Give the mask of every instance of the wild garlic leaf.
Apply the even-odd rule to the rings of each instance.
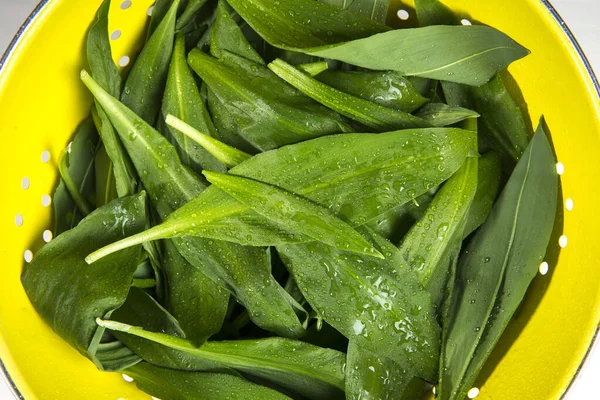
[[[265,151],[312,138],[352,130],[338,114],[324,107],[280,80],[273,73],[263,66],[223,50],[222,58],[218,60],[195,49],[188,55],[188,61],[193,70],[205,81],[209,88],[223,104],[234,119],[238,127],[240,135],[258,149]]]
[[[319,74],[316,79],[343,92],[386,107],[406,112],[412,112],[425,104],[428,100],[417,91],[407,78],[394,71],[376,72],[336,71],[327,71]]]
[[[456,297],[456,304],[451,307],[455,313],[450,315],[450,325],[444,348],[439,391],[441,399],[462,399],[472,386],[485,361],[519,305],[545,254],[555,219],[558,191],[558,177],[555,170],[555,159],[545,133],[541,125],[510,178],[487,220],[469,243],[458,264],[456,283],[462,295]]]
[[[207,109],[201,98],[199,90],[193,75],[187,63],[187,57],[185,47],[185,38],[180,32],[176,37],[164,96],[162,104],[162,119],[171,114],[209,136],[216,137],[216,132]],[[164,128],[172,138],[171,142],[176,147],[182,162],[198,173],[205,169],[221,172],[227,171],[225,166],[204,149],[188,137],[177,130],[166,126]]]
[[[385,26],[369,18],[335,6],[311,0],[281,0],[277,7],[273,7],[272,1],[266,0],[230,0],[229,3],[253,29],[272,45],[279,48],[296,51],[301,48],[317,47],[365,37],[390,30]]]
[[[380,134],[354,134],[332,135],[284,147],[257,155],[230,170],[232,174],[262,181],[305,197],[325,207],[353,226],[360,226],[432,189],[450,177],[462,164],[466,157],[476,155],[476,133],[453,128],[431,128],[399,131]],[[222,191],[209,187],[206,191],[172,214],[161,224],[127,241],[115,244],[87,257],[90,262],[111,252],[134,243],[179,236],[196,236],[227,240],[253,246],[304,242],[312,240],[282,226],[273,229],[272,223]]]
[[[197,268],[198,274],[204,274],[216,283],[197,289],[208,292],[216,299],[215,303],[226,308],[228,296],[219,289],[218,285],[225,286],[249,311],[254,322],[264,329],[273,331],[282,336],[297,337],[303,332],[302,325],[295,314],[288,295],[272,277],[264,249],[252,247],[244,247],[231,242],[214,241],[196,237],[179,237],[173,240],[178,250],[185,259]],[[181,164],[175,148],[153,128],[121,103],[101,89],[84,71],[81,77],[99,102],[103,104],[130,154],[154,205],[163,220],[171,213],[198,196],[206,187],[198,176]],[[190,313],[200,311],[187,307]],[[200,276],[197,282],[206,282]],[[206,307],[203,312],[213,312]],[[264,290],[255,290],[260,285]],[[222,205],[215,203],[218,208]]]
[[[66,171],[79,194],[88,201],[93,201],[95,188],[95,158],[97,153],[98,143],[98,135],[91,120],[87,119],[78,127],[70,147],[70,152],[68,155],[68,167]],[[62,179],[54,192],[52,201],[54,210],[55,225],[54,234],[58,235],[76,226],[83,217],[64,181]]]
[[[385,357],[379,356],[374,353],[359,346],[351,339],[348,349],[346,365],[346,399],[351,400],[398,400],[403,398],[404,393],[412,378],[410,372],[403,368],[398,364],[391,360]]]
[[[428,122],[433,126],[440,127],[449,126],[470,118],[478,118],[479,114],[472,110],[460,107],[452,107],[442,103],[429,103],[420,108],[415,114],[417,116]]]
[[[452,255],[455,249],[459,249],[463,239],[464,228],[477,187],[478,158],[468,158],[465,163],[442,187],[435,195],[426,212],[404,237],[400,246],[400,252],[411,268],[416,273],[424,287],[429,291],[435,304],[441,303],[448,278]]]
[[[137,387],[156,398],[175,400],[219,400],[223,399],[238,400],[284,400],[290,398],[272,389],[253,383],[238,376],[220,373],[179,371],[157,367],[147,363],[142,363],[127,369],[126,373],[133,378]]]
[[[121,93],[121,78],[118,68],[113,62],[108,29],[108,17],[110,5],[110,0],[105,0],[99,9],[94,23],[89,30],[86,41],[86,54],[91,73],[100,86],[113,96],[118,97]],[[103,109],[97,103],[95,109],[91,109],[94,123],[103,143],[105,149],[113,165],[116,189],[119,196],[133,195],[137,190],[137,180],[129,159]]]
[[[114,174],[113,165],[106,151],[105,147],[101,145],[96,154],[94,161],[95,185],[95,189],[96,197],[95,206],[100,207],[119,197],[117,195]]]
[[[133,276],[141,256],[141,246],[135,246],[114,254],[92,266],[85,263],[84,259],[86,254],[108,243],[141,231],[145,228],[145,192],[137,195],[118,199],[96,210],[72,229],[59,235],[43,247],[35,256],[32,262],[26,266],[21,277],[21,281],[28,296],[37,311],[56,333],[82,354],[92,360],[99,369],[119,370],[139,361],[139,358],[131,359],[131,353],[127,353],[122,360],[111,360],[109,365],[105,365],[95,356],[104,330],[99,328],[94,322],[96,318],[108,315],[123,304],[128,294]]]
[[[240,372],[269,382],[309,398],[318,399],[340,398],[344,387],[344,376],[343,367],[345,359],[344,353],[329,349],[322,348],[299,341],[275,337],[266,339],[207,342],[202,347],[195,347],[187,340],[161,333],[154,333],[141,328],[113,321],[96,320],[98,324],[108,329],[147,339],[172,349],[177,350],[203,360],[216,362]]]
[[[315,62],[297,65],[297,68],[313,77],[318,75],[328,70],[329,67],[326,61],[319,61]]]
[[[189,340],[197,344],[201,344],[210,337],[220,331],[227,309],[227,302],[223,300],[228,298],[227,288],[216,285],[205,273],[198,273],[198,267],[189,263],[179,252],[172,241],[163,241],[163,256],[161,266],[168,289],[165,295],[165,307],[178,321]],[[199,312],[202,310],[210,310],[210,312]]]
[[[264,65],[265,62],[255,49],[249,43],[244,34],[234,19],[230,16],[230,8],[224,0],[220,0],[217,5],[216,18],[212,28],[210,46],[210,54],[219,59],[222,55],[222,51],[226,50],[237,55],[245,58],[256,63]]]
[[[176,30],[180,31],[193,22],[201,8],[206,4],[208,0],[189,0],[180,16],[177,18],[176,25]]]
[[[436,25],[456,25],[460,24],[460,19],[456,17],[452,11],[438,0],[415,0],[415,8],[420,27]]]
[[[405,112],[386,107],[343,92],[329,86],[313,78],[280,59],[277,59],[267,66],[282,79],[309,97],[329,108],[347,117],[364,125],[371,130],[382,132],[401,129],[429,127],[431,124],[420,118]]]
[[[319,0],[323,3],[326,3],[352,12],[356,14],[361,15],[375,21],[385,25],[387,18],[390,4],[390,0]]]
[[[511,159],[513,164],[517,162],[527,147],[531,133],[526,123],[520,108],[507,90],[502,75],[498,75],[488,83],[478,88],[470,88],[474,108],[481,116],[479,127],[481,134],[494,145],[494,148]]]
[[[152,11],[147,34],[146,43],[163,20],[169,11],[173,3],[173,0],[156,0],[152,7]]]
[[[149,124],[154,125],[158,116],[169,70],[169,66],[174,45],[175,25],[179,4],[179,0],[174,0],[167,13],[156,29],[149,38],[132,67],[124,86],[121,101]]]
[[[488,216],[499,192],[502,173],[500,158],[497,153],[492,152],[484,155],[479,158],[478,165],[478,178],[477,189],[470,208],[464,231],[463,237],[466,238],[485,222]]]
[[[327,209],[296,194],[284,190],[278,187],[255,180],[238,176],[205,171],[204,175],[211,184],[224,191],[257,213],[267,218],[318,241],[346,251],[382,258],[384,257],[359,233],[346,223],[336,217]]]
[[[430,297],[395,246],[372,232],[367,231],[375,246],[387,258],[383,260],[341,251],[318,242],[305,244],[278,246],[277,250],[288,267],[304,296],[311,306],[324,320],[357,345],[399,363],[402,368],[413,371],[421,377],[434,381],[437,372],[440,330],[435,318],[435,309]]]
[[[528,51],[503,33],[493,28],[484,26],[439,26],[411,29],[391,30],[383,29],[374,22],[368,23],[355,14],[353,23],[345,13],[350,13],[322,3],[309,0],[290,0],[280,1],[280,6],[272,8],[269,0],[231,0],[230,4],[267,42],[278,48],[300,52],[310,55],[340,61],[360,67],[375,70],[394,70],[406,75],[451,81],[476,86],[482,85],[511,63],[527,55]]]
[[[142,327],[146,330],[160,332],[177,337],[186,338],[195,346],[201,345],[205,342],[196,340],[199,336],[189,337],[181,326],[178,320],[145,291],[137,288],[132,288],[123,305],[109,317],[119,322]],[[161,345],[149,340],[119,332],[110,332],[145,361],[157,366],[172,369],[192,371],[208,371],[228,373],[228,369],[218,363],[193,357],[187,354]]]

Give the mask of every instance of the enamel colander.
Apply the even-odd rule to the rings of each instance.
[[[522,400],[559,399],[567,392],[594,341],[600,319],[600,247],[597,242],[600,217],[597,207],[600,183],[600,112],[599,86],[573,37],[550,5],[543,0],[444,0],[467,22],[485,23],[504,31],[533,52],[527,58],[512,64],[510,71],[522,94],[522,101],[534,123],[544,113],[558,160],[557,171],[561,176],[561,217],[554,231],[549,252],[522,306],[505,333],[478,381],[479,399],[518,399]],[[57,183],[57,161],[75,129],[88,113],[93,100],[79,79],[79,72],[84,66],[84,37],[102,0],[44,0],[37,7],[0,61],[0,170],[2,174],[0,224],[0,366],[16,395],[28,399],[150,399],[116,373],[103,373],[51,331],[34,310],[21,285],[19,278],[23,267],[44,243],[52,239],[53,228],[51,194]],[[152,0],[114,0],[111,11],[110,30],[115,60],[124,68],[140,43]],[[414,23],[414,11],[410,4],[395,1],[392,11],[400,16],[399,25]]]

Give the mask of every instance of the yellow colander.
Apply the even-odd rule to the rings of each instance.
[[[445,0],[466,20],[488,24],[504,31],[533,53],[510,67],[510,71],[520,89],[531,119],[536,123],[543,112],[548,124],[559,163],[557,169],[562,176],[562,223],[556,227],[547,259],[548,267],[535,279],[524,304],[507,330],[477,384],[480,388],[479,399],[509,400],[558,399],[564,395],[577,373],[595,336],[600,318],[600,245],[596,242],[600,216],[596,206],[600,192],[600,129],[598,85],[574,40],[548,3],[538,0]],[[118,374],[103,373],[51,331],[34,310],[22,288],[19,278],[24,264],[53,234],[51,194],[57,183],[57,159],[76,127],[90,111],[91,97],[79,80],[79,72],[84,66],[84,37],[101,0],[45,0],[39,5],[0,62],[0,170],[3,176],[0,215],[0,366],[16,393],[26,399],[150,399]],[[139,44],[152,0],[113,0],[110,20],[114,59],[125,65]],[[414,11],[408,1],[402,4],[395,2],[393,11],[408,10],[408,25],[414,20]]]

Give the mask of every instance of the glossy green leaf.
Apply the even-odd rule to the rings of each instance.
[[[179,119],[169,114],[166,119],[166,124],[185,135],[187,139],[193,141],[221,163],[228,168],[233,167],[250,158],[250,155],[242,151],[228,145],[220,141],[200,132],[190,125]]]
[[[479,158],[478,167],[478,178],[477,189],[470,208],[469,213],[464,230],[464,238],[468,236],[484,223],[488,216],[497,197],[500,186],[502,174],[500,159],[497,153],[489,153]]]
[[[219,140],[226,144],[234,147],[247,153],[254,154],[258,153],[259,151],[239,134],[239,128],[235,120],[222,101],[221,102],[213,92],[209,90],[207,94],[207,105],[217,132],[217,136]]]
[[[75,227],[84,216],[75,202],[70,192],[74,190],[87,202],[93,201],[95,188],[95,158],[97,153],[98,143],[98,136],[91,120],[87,119],[78,128],[70,145],[70,151],[64,160],[68,162],[68,168],[63,168],[62,175],[72,182],[68,182],[72,189],[70,191],[64,180],[60,181],[53,195],[54,219],[55,224],[54,233],[56,235]]]
[[[290,297],[272,277],[265,251],[259,248],[243,247],[233,243],[208,240],[196,237],[175,238],[174,243],[185,259],[198,269],[198,274],[204,274],[220,285],[227,287],[248,310],[254,322],[263,328],[277,333],[282,336],[296,337],[302,333],[303,329],[290,303]],[[83,71],[82,79],[97,99],[107,110],[111,119],[128,150],[156,209],[163,219],[174,211],[199,195],[206,188],[199,177],[182,165],[175,149],[165,138],[126,107],[104,91]],[[227,296],[216,285],[207,285],[202,290],[221,300],[215,302],[227,308]],[[264,290],[256,291],[257,284]],[[205,280],[198,278],[199,283]],[[207,308],[203,312],[211,312]]]
[[[188,57],[188,61],[193,70],[198,74],[227,109],[237,124],[240,135],[258,149],[265,151],[312,138],[351,130],[338,114],[320,105],[280,80],[265,67],[223,50],[222,58],[218,60],[194,48]]]
[[[110,351],[100,343],[104,329],[99,329],[94,322],[95,318],[106,316],[123,304],[129,291],[133,276],[141,255],[141,246],[135,246],[129,249],[116,253],[92,266],[86,264],[84,260],[86,254],[107,243],[141,231],[145,228],[145,192],[137,195],[116,200],[90,214],[71,230],[59,235],[43,247],[35,256],[32,262],[26,266],[20,280],[28,296],[37,311],[56,333],[81,353],[92,360],[101,369],[119,370],[139,361],[139,358],[131,357],[131,352],[126,352],[120,360],[111,359],[109,365],[104,365],[96,356],[100,346],[105,357]]]
[[[270,0],[231,0],[227,2],[242,16],[246,22],[270,44],[279,48],[296,51],[302,48],[316,47],[365,37],[390,30],[386,26],[378,23],[369,18],[335,6],[311,0],[280,0],[275,8]]]
[[[330,87],[295,68],[281,59],[277,59],[267,66],[282,79],[309,97],[337,112],[374,130],[382,132],[400,129],[419,128],[431,126],[428,122],[408,113],[383,106],[343,92]]]
[[[156,0],[152,7],[152,11],[150,21],[148,26],[147,39],[149,39],[167,14],[173,3],[173,0]]]
[[[519,305],[545,254],[553,227],[558,194],[558,177],[555,170],[555,161],[550,145],[541,125],[509,180],[488,218],[469,244],[459,262],[457,272],[457,284],[463,295],[457,296],[444,348],[439,391],[442,399],[463,399],[493,348]]]
[[[153,125],[155,122],[159,112],[168,74],[172,51],[174,46],[175,26],[179,0],[174,0],[168,12],[152,34],[136,60],[124,85],[121,101],[145,121]]]
[[[135,383],[140,389],[157,398],[173,400],[220,400],[224,399],[237,400],[282,400],[290,398],[274,390],[250,382],[240,377],[225,374],[178,371],[153,366],[147,363],[141,363],[128,369],[127,374],[134,378]]]
[[[425,104],[428,100],[422,96],[406,78],[394,71],[376,72],[332,71],[327,71],[318,75],[316,79],[343,92],[350,94],[380,105],[386,107],[406,112],[412,112]]]
[[[531,133],[521,111],[508,91],[501,76],[497,75],[492,81],[478,88],[471,88],[471,93],[474,109],[481,115],[480,124],[480,131],[483,136],[492,143],[497,150],[513,160],[513,163],[518,161],[528,145]]]
[[[357,345],[397,362],[402,368],[416,372],[420,376],[433,381],[437,372],[440,330],[435,319],[435,310],[428,292],[424,290],[417,277],[411,270],[396,247],[370,231],[370,237],[380,252],[386,256],[385,260],[344,252],[317,242],[296,245],[278,246],[278,250],[308,302],[324,320]]]
[[[438,0],[415,0],[415,8],[420,27],[436,25],[455,25],[459,24],[459,20],[452,11]]]
[[[199,90],[192,73],[188,67],[184,36],[180,33],[176,38],[169,71],[162,107],[162,115],[163,119],[169,115],[173,115],[191,125],[196,129],[211,137],[216,137],[216,131],[204,103],[201,98]],[[165,127],[172,139],[171,141],[177,149],[182,162],[199,173],[204,169],[221,172],[226,170],[225,166],[202,147],[188,137],[177,130]]]
[[[118,68],[113,62],[108,29],[108,17],[110,5],[110,0],[105,0],[98,11],[95,21],[88,33],[86,43],[86,54],[91,73],[101,87],[113,96],[118,97],[121,93],[121,78]],[[95,109],[92,109],[92,116],[106,151],[113,165],[116,189],[119,196],[131,195],[136,192],[137,186],[136,178],[127,155],[123,149],[119,140],[103,109],[97,103]]]
[[[344,386],[343,366],[345,358],[343,353],[284,338],[272,338],[256,340],[245,340],[214,342],[208,342],[198,348],[186,340],[165,334],[147,331],[141,328],[113,321],[96,320],[99,325],[109,329],[137,336],[207,361],[216,362],[243,373],[266,380],[310,398],[319,399],[339,398]]]
[[[376,70],[394,70],[403,74],[445,80],[477,86],[485,83],[511,63],[527,55],[528,51],[503,33],[493,28],[484,26],[439,26],[388,31],[375,23],[369,23],[354,13],[355,22],[346,15],[347,11],[309,0],[293,0],[280,1],[279,7],[270,7],[270,0],[231,0],[230,3],[236,10],[267,42],[276,47],[340,61],[361,67]]]
[[[164,272],[167,291],[165,295],[165,307],[178,321],[189,340],[198,344],[202,343],[221,329],[227,309],[227,302],[223,300],[229,297],[225,288],[217,286],[214,282],[203,273],[199,273],[197,266],[192,265],[181,255],[172,241],[164,241],[161,268]]]
[[[260,215],[267,218],[318,241],[346,251],[383,258],[381,254],[359,233],[354,230],[351,226],[336,217],[327,209],[307,199],[273,185],[267,184],[256,180],[233,175],[223,174],[205,171],[204,174],[208,181]]]
[[[114,174],[113,165],[103,145],[98,150],[95,157],[94,163],[96,190],[96,197],[95,206],[100,207],[119,197],[117,195]]]
[[[478,158],[468,158],[465,163],[442,187],[436,194],[425,213],[407,234],[402,241],[400,251],[411,269],[415,271],[424,287],[430,292],[435,304],[439,304],[443,298],[445,288],[449,273],[451,255],[459,248],[462,242],[464,228],[477,187]]]
[[[470,118],[478,118],[479,114],[474,111],[460,107],[454,107],[441,103],[429,103],[420,108],[415,114],[417,116],[428,122],[433,126],[440,127],[449,126]]]
[[[230,170],[231,174],[259,180],[305,197],[327,208],[353,226],[362,225],[388,211],[412,200],[446,180],[461,166],[466,157],[476,155],[475,133],[454,128],[432,128],[399,131],[382,134],[353,134],[333,135],[304,142],[260,154]],[[257,246],[311,241],[311,239],[280,226],[275,230],[272,223],[217,188],[209,187],[206,191],[172,214],[161,224],[127,241],[116,243],[88,257],[90,262],[111,252],[134,243],[178,236],[203,236]]]
[[[385,25],[388,14],[390,4],[390,0],[319,0],[323,3],[326,3],[349,11],[356,14],[360,15]]]
[[[201,8],[206,4],[208,0],[189,0],[182,13],[177,19],[176,26],[176,30],[182,30],[188,25],[193,22]]]
[[[400,243],[401,240],[410,229],[425,213],[435,194],[437,187],[419,196],[412,201],[401,205],[392,209],[365,224],[371,228],[381,236],[393,243]]]
[[[212,28],[210,46],[210,52],[214,57],[221,58],[223,49],[259,64],[265,64],[262,58],[250,44],[235,20],[231,17],[228,5],[223,0],[219,0],[217,8],[215,22]]]
[[[376,354],[358,346],[354,341],[350,341],[348,348],[346,371],[346,399],[351,400],[398,400],[402,398],[406,388],[412,379],[412,375],[398,364],[387,358],[376,355]]]

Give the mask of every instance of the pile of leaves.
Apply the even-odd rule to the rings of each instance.
[[[556,213],[558,182],[553,154],[541,122],[536,134],[506,88],[502,73],[508,65],[529,52],[504,34],[488,26],[461,26],[458,17],[436,0],[415,1],[420,28],[394,30],[385,25],[389,3],[381,0],[222,0],[156,1],[148,28],[147,40],[132,66],[123,77],[112,61],[108,28],[110,0],[105,0],[87,37],[88,70],[80,77],[95,98],[90,118],[83,122],[60,162],[61,182],[54,195],[57,237],[41,249],[22,274],[22,283],[36,310],[58,334],[103,370],[126,372],[142,390],[162,399],[416,399],[435,384],[439,399],[463,399],[523,298],[546,252]]]

